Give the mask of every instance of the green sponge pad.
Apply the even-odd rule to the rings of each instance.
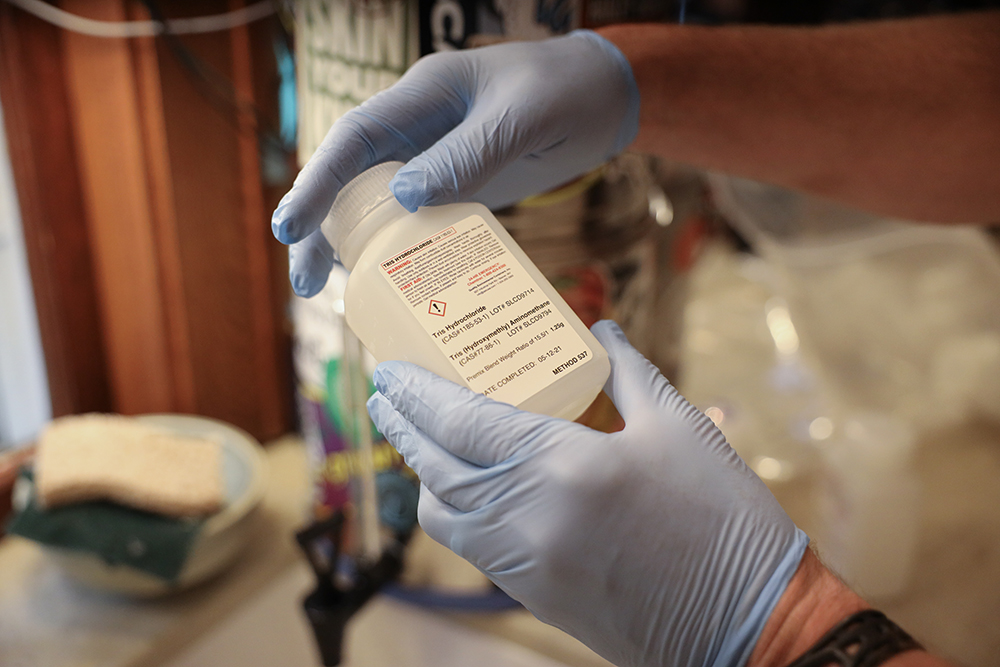
[[[50,509],[42,509],[37,501],[31,470],[21,470],[19,484],[29,486],[27,502],[13,517],[6,531],[49,546],[92,553],[111,565],[125,565],[171,582],[177,579],[205,519],[173,518],[134,509],[106,501],[83,502]]]

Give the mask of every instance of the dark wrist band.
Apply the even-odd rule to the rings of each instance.
[[[836,625],[805,653],[787,667],[821,667],[827,665],[839,665],[845,667],[874,667],[881,664],[891,657],[905,651],[923,648],[911,636],[890,620],[881,612],[869,609],[853,614]]]

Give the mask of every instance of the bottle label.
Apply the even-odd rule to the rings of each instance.
[[[575,366],[590,360],[594,353],[482,217],[473,215],[386,259],[380,265],[382,273],[470,388],[497,400],[516,405],[557,380]]]

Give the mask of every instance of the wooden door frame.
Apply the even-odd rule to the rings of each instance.
[[[55,415],[88,411],[200,413],[230,421],[261,437],[273,437],[289,429],[293,415],[288,327],[283,314],[288,292],[283,253],[278,251],[266,224],[277,193],[262,183],[254,114],[234,107],[221,125],[217,109],[193,92],[168,50],[153,38],[123,40],[94,38],[61,31],[5,3],[0,3],[0,85]],[[241,98],[258,108],[270,55],[259,39],[266,26],[254,24],[190,43],[229,77]],[[144,17],[144,9],[134,0],[62,0],[64,10],[110,21]],[[167,15],[232,10],[243,5],[242,0],[215,0],[209,4],[176,0],[165,5]],[[232,135],[205,134],[207,124],[225,128]],[[218,139],[210,147],[199,144],[198,136]],[[190,176],[192,166],[204,172],[198,179]]]

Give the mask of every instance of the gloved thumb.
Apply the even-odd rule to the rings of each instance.
[[[604,320],[593,325],[591,331],[608,352],[611,364],[611,373],[605,386],[605,390],[628,425],[631,420],[641,419],[645,415],[655,415],[657,410],[665,408],[674,412],[693,412],[692,418],[701,414],[683,398],[657,368],[631,345],[621,328],[614,321]]]

